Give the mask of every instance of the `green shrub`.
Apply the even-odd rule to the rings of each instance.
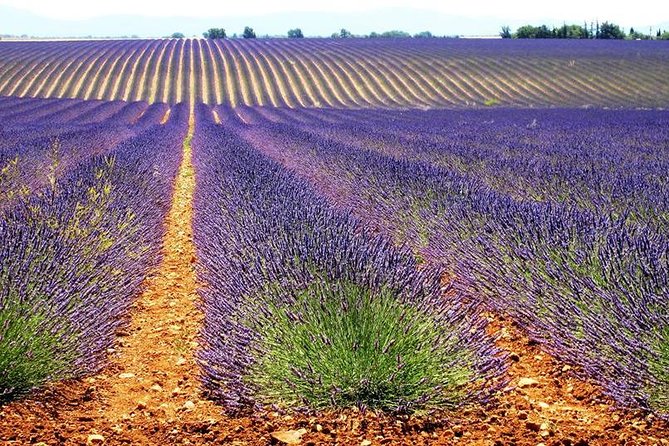
[[[669,328],[664,328],[660,340],[656,345],[654,353],[651,358],[649,368],[656,381],[648,385],[649,403],[651,409],[664,414],[669,414]]]
[[[409,304],[400,302],[397,291],[386,289],[375,291],[351,282],[341,281],[333,283],[315,282],[294,296],[292,305],[276,305],[278,288],[268,290],[251,302],[251,327],[264,334],[257,345],[258,358],[247,376],[247,382],[255,390],[257,402],[285,407],[306,406],[317,409],[356,406],[395,411],[402,411],[454,407],[464,398],[463,387],[471,378],[471,372],[463,367],[462,349],[456,350],[447,330],[424,312]]]
[[[58,321],[48,315],[37,313],[27,304],[20,305],[17,299],[11,299],[0,311],[0,398],[20,394],[40,385],[56,377],[60,379],[66,377],[62,375],[69,369],[74,358],[74,354],[68,354],[69,349],[62,342],[62,327],[66,326],[62,320]],[[54,327],[60,327],[57,331]]]

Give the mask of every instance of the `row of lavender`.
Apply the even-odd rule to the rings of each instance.
[[[57,133],[62,142],[61,149],[65,160],[79,159],[25,196],[14,198],[2,211],[0,223],[0,397],[14,397],[50,380],[79,376],[98,370],[103,363],[107,349],[112,346],[114,334],[148,270],[156,261],[163,232],[162,223],[169,206],[171,186],[178,167],[181,145],[187,126],[187,107],[175,106],[170,120],[164,125],[146,120],[121,132],[117,120],[104,118],[123,114],[123,106],[108,114],[110,106],[101,106],[100,117],[84,113],[80,119],[99,123],[90,125],[40,126],[38,120],[25,124],[23,137],[15,133],[18,127],[3,127],[3,131],[15,136],[17,145],[36,148],[26,161],[26,166],[41,158],[39,141]],[[2,153],[15,147],[11,145],[1,149]]]
[[[27,196],[33,191],[52,183],[65,172],[95,155],[104,154],[118,144],[160,120],[168,107],[164,104],[129,103],[117,102],[108,103],[71,100],[27,100],[11,98],[2,98],[0,104],[0,208],[6,207],[14,199]]]
[[[507,111],[496,115],[502,125],[491,122],[489,113],[438,112],[425,124],[423,113],[370,113],[380,119],[370,125],[355,123],[366,118],[362,113],[335,112],[328,119],[341,121],[333,132],[310,112],[294,113],[290,124],[279,111],[264,119],[265,111],[246,110],[245,122],[255,121],[257,125],[236,124],[249,142],[307,179],[333,202],[355,213],[368,224],[395,236],[399,242],[407,242],[432,264],[444,264],[457,288],[475,301],[511,315],[553,354],[579,366],[585,375],[600,383],[621,404],[650,408],[666,414],[669,410],[667,391],[669,387],[669,237],[654,224],[666,217],[667,170],[661,170],[667,163],[666,112],[627,112],[632,118],[598,112],[597,125],[575,124],[570,116],[588,116],[588,112],[562,111],[541,112]],[[423,153],[420,145],[393,136],[379,139],[373,127],[381,122],[398,124],[401,133],[455,136],[461,147],[433,142]],[[541,151],[527,146],[537,125],[546,125],[552,116],[555,125],[548,124],[558,136],[576,132],[561,144],[555,140]],[[519,176],[543,181],[547,197],[540,201],[522,189],[509,194],[508,185],[513,184],[516,165]],[[470,172],[428,159],[434,155],[446,160],[459,156],[479,157],[478,164],[469,158]],[[610,198],[582,198],[581,192],[596,186],[596,178],[603,189],[610,188]],[[479,149],[476,145],[488,139],[487,145],[507,141],[508,147]],[[441,122],[476,122],[455,131]],[[623,203],[620,216],[613,206],[596,208],[603,203]],[[625,177],[636,179],[641,188],[627,187]],[[623,138],[610,147],[606,133]],[[590,143],[598,133],[605,142],[593,147]],[[652,129],[645,133],[635,128],[634,121]],[[219,115],[234,118],[232,111],[219,108]],[[543,121],[527,120],[531,116],[539,116]],[[515,158],[506,155],[519,148]],[[624,129],[634,130],[624,139]],[[582,138],[583,144],[570,144]]]
[[[198,276],[207,286],[201,291],[205,316],[200,357],[207,392],[233,412],[263,406],[323,408],[355,405],[404,412],[423,409],[455,407],[468,402],[484,400],[503,383],[504,359],[485,333],[485,322],[475,310],[443,289],[437,269],[420,268],[409,249],[393,246],[389,239],[370,233],[346,212],[335,211],[309,185],[243,141],[232,126],[215,124],[209,107],[198,108],[193,150],[198,181],[195,196],[194,234],[199,262]]]

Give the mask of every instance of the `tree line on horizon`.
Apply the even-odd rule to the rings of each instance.
[[[387,38],[430,38],[437,37],[429,31],[425,31],[414,34],[399,30],[394,30],[382,32],[372,32],[367,35],[355,35],[343,27],[341,30],[330,35],[331,38]],[[203,37],[209,39],[242,38],[256,38],[257,36],[253,28],[246,26],[241,35],[235,34],[229,36],[224,28],[211,28],[203,33]],[[300,28],[296,28],[287,30],[286,37],[291,38],[304,38],[305,36]],[[168,37],[175,38],[185,38],[186,36],[180,32],[176,32]],[[265,37],[272,37],[270,36],[262,36]]]
[[[643,33],[631,27],[628,33],[618,25],[606,21],[602,23],[596,22],[580,25],[575,24],[549,27],[545,25],[522,25],[514,33],[509,26],[502,26],[499,36],[506,39],[607,39],[648,40],[669,40],[669,31],[659,29],[655,32]],[[438,36],[429,31],[425,31],[413,34],[400,30],[393,30],[381,32],[372,31],[368,34],[354,34],[343,27],[340,31],[330,34],[329,38],[459,38],[459,35],[443,36]],[[213,39],[238,38],[251,39],[259,37],[264,38],[284,37],[280,35],[264,35],[258,36],[252,27],[246,26],[241,34],[228,35],[225,28],[210,28],[202,34],[204,38]],[[291,38],[304,38],[305,36],[300,27],[287,30],[285,37]],[[0,38],[36,38],[35,36],[2,34]],[[166,35],[165,38],[187,38],[183,32],[175,32],[170,35]],[[124,36],[115,37],[122,38],[139,39],[139,35]],[[115,38],[110,35],[104,38]],[[90,34],[87,38],[94,38]]]
[[[550,28],[545,25],[536,26],[530,25],[524,25],[520,27],[513,33],[509,26],[503,26],[499,34],[502,38],[529,39],[615,39],[620,40],[624,39],[633,40],[669,40],[669,31],[663,31],[658,29],[654,35],[652,31],[646,34],[632,28],[626,33],[623,28],[616,24],[606,21],[600,24],[598,21],[589,24],[585,23],[581,25],[574,24],[568,25],[566,23],[559,27],[554,27]]]

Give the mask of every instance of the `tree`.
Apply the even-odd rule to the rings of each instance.
[[[287,37],[290,38],[303,38],[304,36],[301,29],[300,28],[296,28],[294,29],[290,29],[287,33]]]
[[[537,32],[536,33],[536,38],[543,39],[550,38],[554,38],[555,36],[552,30],[551,30],[545,25],[541,25],[540,27],[536,28]]]
[[[512,34],[509,26],[502,26],[501,32],[499,33],[501,37],[505,39],[510,38],[512,38]]]
[[[245,40],[246,39],[256,38],[256,35],[252,27],[246,26],[244,29],[242,36]]]
[[[568,28],[566,24],[567,23],[563,23],[562,27],[558,28],[559,29],[554,29],[553,34],[558,38],[562,39],[566,39],[568,36]]]
[[[423,31],[418,33],[413,36],[415,38],[432,38],[435,36],[429,31]]]
[[[599,26],[599,37],[597,38],[604,39],[625,39],[625,32],[621,30],[619,26],[608,22],[605,22]]]
[[[203,33],[203,37],[205,38],[212,39],[222,39],[226,38],[226,32],[224,28],[210,28],[208,31]]]
[[[587,38],[587,29],[579,25],[568,25],[566,29],[566,34],[565,38],[574,39],[580,39]]]
[[[342,38],[349,38],[353,37],[352,33],[349,31],[343,28],[342,28],[339,33],[339,37]]]
[[[516,30],[515,37],[520,39],[535,38],[537,37],[537,28],[531,25],[525,25],[520,27]]]
[[[186,37],[185,36],[183,33],[179,32],[174,32],[171,36],[171,38],[177,39],[181,39]]]
[[[410,34],[404,31],[394,30],[390,30],[392,31],[386,31],[380,34],[372,32],[369,37],[397,38],[410,38],[411,36]],[[353,37],[350,33],[346,36],[341,36],[344,37]]]

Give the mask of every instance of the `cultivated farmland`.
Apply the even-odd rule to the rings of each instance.
[[[571,106],[664,107],[669,100],[666,72],[669,51],[663,42],[559,41],[555,42],[376,39],[312,39],[296,42],[290,39],[228,40],[197,39],[159,40],[5,43],[0,46],[0,95],[24,97],[66,98],[159,102],[174,104],[191,100],[211,104],[287,107],[458,107],[488,104],[514,106]]]
[[[669,141],[669,47],[662,42],[540,41],[473,41],[436,39],[183,39],[0,43],[0,440],[24,444],[216,444],[221,442],[335,444],[657,444],[669,433]]]

